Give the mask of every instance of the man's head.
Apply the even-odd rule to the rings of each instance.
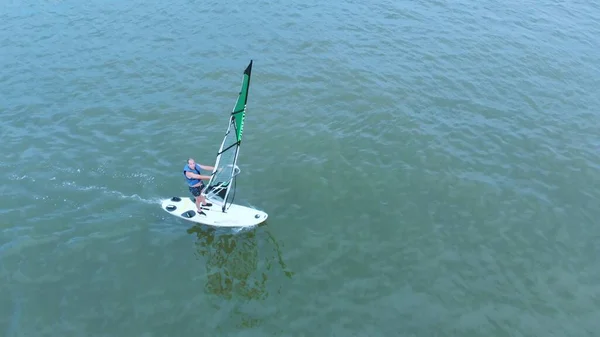
[[[193,158],[189,158],[187,162],[188,162],[188,166],[191,168],[195,168],[195,162]]]

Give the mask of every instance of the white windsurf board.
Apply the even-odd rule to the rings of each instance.
[[[228,204],[224,213],[220,202],[211,200],[212,206],[208,207],[204,206],[202,209],[206,215],[198,214],[195,202],[189,197],[173,197],[173,198],[161,200],[162,209],[178,218],[197,223],[220,227],[248,227],[255,226],[265,221],[268,216],[265,212],[248,207],[235,204]]]

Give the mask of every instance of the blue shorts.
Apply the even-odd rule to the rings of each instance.
[[[202,192],[205,187],[205,186],[203,183],[199,186],[193,187],[189,187],[189,191],[191,192],[194,197],[196,197],[200,196]]]

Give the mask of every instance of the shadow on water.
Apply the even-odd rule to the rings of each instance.
[[[282,258],[279,245],[267,229],[267,225],[264,223],[256,227],[248,229],[215,228],[210,226],[196,225],[187,230],[188,234],[193,234],[197,235],[196,247],[197,257],[206,259],[207,282],[205,286],[205,291],[210,294],[219,296],[224,299],[240,298],[248,300],[265,300],[268,296],[267,284],[270,277],[275,277],[273,266],[279,266],[286,277],[291,278],[294,273],[288,270]]]

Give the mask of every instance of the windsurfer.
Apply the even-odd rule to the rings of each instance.
[[[202,210],[201,205],[207,207],[213,206],[205,201],[205,197],[202,193],[205,188],[205,183],[201,180],[209,180],[210,176],[205,175],[201,175],[201,169],[206,170],[214,170],[214,167],[211,166],[201,165],[195,162],[194,158],[189,158],[186,165],[184,167],[184,174],[189,190],[195,198],[195,202],[197,209],[198,213],[202,215],[207,215]]]

